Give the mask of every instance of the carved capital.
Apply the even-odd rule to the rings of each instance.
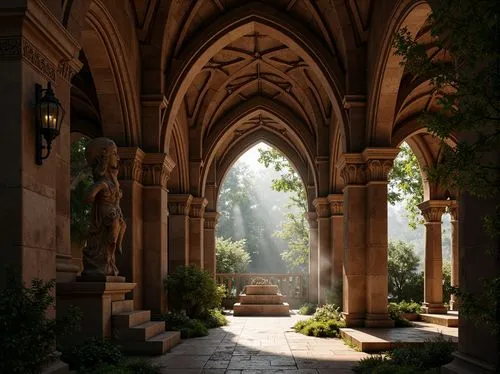
[[[376,181],[387,182],[388,175],[393,165],[393,161],[396,157],[399,152],[399,148],[366,148],[362,154],[367,166],[366,170],[367,172],[366,174],[367,182]]]
[[[204,216],[205,208],[208,203],[207,199],[203,197],[193,197],[190,207],[190,214],[189,212],[190,217],[195,218],[203,218]]]
[[[330,204],[327,198],[325,197],[321,197],[314,199],[313,204],[314,208],[315,206],[317,218],[329,218],[330,216]]]
[[[161,186],[166,188],[169,177],[172,170],[175,166],[175,162],[165,153],[149,153],[145,155],[142,168],[143,170],[143,185],[150,185]]]
[[[442,215],[445,213],[447,205],[447,201],[435,200],[429,200],[417,205],[421,211],[426,223],[432,223],[441,222]]]
[[[83,65],[78,59],[75,59],[71,60],[64,60],[59,63],[57,70],[58,74],[62,79],[68,83],[70,83],[72,78],[76,75]]]
[[[121,161],[120,160],[119,180],[128,180],[135,181],[141,183],[143,171],[142,170],[142,165],[144,158],[145,154],[140,148],[136,147],[120,147],[118,150]]]
[[[204,228],[207,229],[215,229],[218,219],[220,215],[218,212],[214,212],[210,211],[211,212],[205,212],[204,217]]]
[[[330,212],[331,216],[342,216],[343,214],[343,209],[344,199],[343,194],[332,194],[327,196],[327,198],[330,205]]]
[[[311,230],[312,229],[317,229],[318,227],[317,216],[316,212],[309,212],[305,214],[309,224]]]
[[[193,199],[193,196],[189,194],[168,194],[168,206],[170,215],[182,215],[187,216],[189,215],[191,203]]]

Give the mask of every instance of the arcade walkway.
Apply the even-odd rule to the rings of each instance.
[[[229,317],[230,324],[224,327],[210,330],[210,335],[206,337],[185,340],[169,353],[152,360],[162,366],[165,373],[186,374],[262,374],[272,373],[297,374],[320,374],[335,373],[342,374],[353,373],[350,369],[357,361],[367,355],[350,348],[338,339],[326,339],[310,337],[295,333],[291,328],[296,321],[310,317],[297,315],[289,317]]]

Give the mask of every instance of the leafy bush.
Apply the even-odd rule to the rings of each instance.
[[[246,241],[245,239],[234,241],[230,238],[216,237],[216,269],[217,273],[243,273],[248,271],[248,266],[251,261],[250,256],[246,248]]]
[[[441,334],[437,339],[426,341],[426,343],[419,347],[411,346],[398,348],[388,353],[389,356],[394,364],[399,365],[406,365],[414,367],[421,370],[426,370],[441,366],[451,362],[453,358],[452,354],[455,349],[454,344],[450,341],[445,340]]]
[[[108,340],[100,338],[91,338],[86,340],[82,343],[71,347],[67,350],[63,350],[61,358],[64,362],[68,363],[71,369],[80,371],[87,370],[87,371],[96,369],[101,366],[106,365],[114,365],[119,363],[124,360],[124,356],[117,345]]]
[[[310,303],[306,303],[302,305],[299,310],[298,313],[302,315],[312,315],[316,311],[317,305],[318,304]]]
[[[13,374],[20,373],[27,374],[40,372],[42,367],[54,359],[53,353],[55,349],[56,337],[73,332],[77,329],[77,324],[81,316],[78,312],[74,310],[58,320],[47,317],[47,310],[54,305],[54,294],[55,280],[44,282],[38,279],[32,280],[30,288],[26,287],[11,271],[7,271],[6,283],[5,288],[0,288],[0,372]]]
[[[197,319],[191,319],[187,316],[181,313],[167,313],[163,318],[166,323],[166,329],[172,331],[180,331],[182,339],[187,339],[197,337],[208,336],[208,329],[203,322]]]
[[[401,310],[415,310],[415,307],[410,304],[406,305],[400,306],[403,302],[399,304],[393,303],[388,304],[388,312],[391,319],[395,321],[395,327],[409,327],[413,326],[407,319],[402,316],[403,313],[414,313],[412,312],[404,312]],[[420,308],[419,304],[413,303],[415,304]]]
[[[87,370],[80,371],[80,374],[160,374],[161,372],[159,367],[143,359],[133,359],[126,361],[122,362],[115,365],[110,364],[106,364],[89,371]]]
[[[410,302],[404,301],[399,302],[401,303],[396,304],[399,310],[403,313],[421,313],[421,305],[418,303],[411,301]]]
[[[205,271],[200,269],[193,265],[177,267],[173,273],[167,276],[164,282],[165,291],[169,299],[169,305],[172,311],[179,312],[185,312],[186,315],[192,318],[196,318],[207,310],[217,308],[221,306],[223,296],[222,289],[218,289],[212,275]]]
[[[369,357],[363,358],[352,368],[352,371],[359,374],[370,374],[378,367],[385,364],[390,360],[385,356],[380,354],[376,354]]]
[[[228,321],[224,314],[219,310],[217,309],[212,309],[200,316],[201,320],[202,323],[208,328],[214,328],[227,325]]]
[[[341,318],[339,308],[334,304],[324,304],[316,309],[315,313],[314,313],[313,318],[315,321],[319,321],[340,320]]]

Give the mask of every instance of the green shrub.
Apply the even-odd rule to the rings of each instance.
[[[124,360],[124,356],[117,345],[108,340],[100,338],[91,338],[86,340],[82,343],[71,347],[67,350],[63,350],[61,358],[64,362],[68,363],[71,369],[76,370],[93,370],[104,365],[114,365],[119,363]]]
[[[208,328],[214,328],[227,325],[228,321],[224,314],[219,310],[217,309],[213,309],[206,312],[202,315],[200,317],[201,322]]]
[[[198,268],[193,265],[177,267],[173,273],[167,276],[164,282],[165,291],[169,300],[169,305],[172,311],[179,312],[185,312],[186,315],[192,318],[196,318],[207,310],[221,307],[223,295],[222,288],[218,288],[211,274]]]
[[[11,271],[7,270],[7,274],[5,288],[0,288],[0,373],[23,374],[39,373],[44,365],[53,360],[56,341],[56,336],[61,337],[76,330],[81,314],[74,310],[58,320],[47,317],[47,310],[54,305],[54,293],[55,281],[44,282],[38,279],[32,281],[30,288],[26,287]]]
[[[315,321],[311,319],[305,321],[300,321],[293,326],[294,330],[305,335],[319,337],[339,337],[339,327],[343,327],[341,323],[333,320],[327,321]]]
[[[110,364],[101,365],[94,369],[90,370],[85,370],[78,372],[81,374],[161,374],[160,368],[157,366],[143,359],[134,359],[126,361],[114,365]]]
[[[399,365],[395,365],[389,362],[381,364],[382,365],[378,366],[372,371],[369,373],[376,374],[422,374],[422,372],[415,368],[411,366],[404,365],[400,366]]]
[[[320,321],[339,320],[341,319],[339,308],[334,304],[326,304],[317,308],[312,318],[316,321]]]
[[[306,303],[302,305],[299,310],[298,313],[302,315],[312,315],[316,311],[317,305],[312,303]]]
[[[399,312],[404,313],[421,313],[421,305],[418,303],[412,301],[408,302],[406,301],[402,301],[398,303],[390,303],[388,307],[390,308],[388,309],[397,309]]]
[[[455,349],[454,344],[450,341],[445,340],[442,334],[439,338],[427,341],[426,343],[419,347],[411,346],[398,348],[388,353],[388,355],[394,364],[404,366],[402,365],[412,366],[422,371],[438,367],[446,364],[452,361],[453,357],[452,354]]]
[[[352,368],[352,371],[359,374],[371,374],[376,368],[385,364],[389,361],[387,357],[382,355],[378,354],[377,355],[373,355],[369,357],[363,358]]]
[[[402,316],[403,312],[402,312],[399,304],[394,303],[390,303],[388,306],[388,310],[389,316],[395,323],[395,327],[409,327],[413,326],[409,321]]]
[[[195,319],[191,319],[187,316],[181,313],[169,313],[162,317],[166,324],[166,329],[172,331],[180,331],[182,339],[187,339],[197,337],[208,336],[208,329],[202,321]]]

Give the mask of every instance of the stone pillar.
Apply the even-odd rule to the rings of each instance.
[[[215,230],[219,214],[218,212],[209,212],[205,211],[204,220],[204,269],[210,273],[215,277],[216,271],[216,234]]]
[[[343,154],[339,160],[338,167],[344,183],[344,263],[343,274],[343,313],[347,326],[363,326],[366,311],[366,210],[365,164],[361,154]]]
[[[367,215],[366,248],[366,310],[365,327],[387,327],[394,326],[394,321],[389,317],[387,308],[388,300],[388,227],[387,194],[388,175],[392,167],[393,161],[400,149],[392,148],[368,148],[362,153],[366,163],[366,211]]]
[[[192,195],[186,194],[170,194],[169,197],[169,206],[168,204],[170,214],[169,219],[169,239],[168,243],[169,259],[168,270],[171,274],[177,266],[185,266],[189,264],[189,218],[190,206],[193,199]]]
[[[318,232],[317,236],[318,244],[318,299],[320,304],[327,303],[327,299],[331,291],[331,271],[332,271],[330,239],[330,205],[326,197],[322,197],[314,199],[313,204],[316,209]]]
[[[451,216],[451,286],[459,288],[459,267],[460,261],[459,256],[458,217],[458,206],[456,201],[451,201],[451,205],[449,207],[449,212]],[[452,294],[450,298],[450,310],[458,311],[459,301],[456,295]]]
[[[445,314],[447,312],[443,303],[442,245],[441,219],[447,205],[447,201],[429,200],[418,205],[425,220],[426,237],[425,246],[424,286],[424,299],[423,308],[425,313]]]
[[[334,293],[335,303],[340,306],[342,305],[342,284],[343,272],[342,274],[343,264],[344,245],[343,236],[343,229],[344,221],[343,214],[343,201],[344,197],[343,194],[332,194],[327,196],[330,207],[330,238],[332,271],[331,276],[332,292]]]
[[[3,231],[8,234],[4,238],[0,252],[0,263],[2,267],[9,266],[19,278],[29,283],[34,277],[49,280],[68,281],[74,279],[78,269],[72,262],[70,236],[69,192],[70,174],[69,168],[70,150],[70,98],[71,78],[81,67],[78,57],[80,46],[41,1],[27,0],[14,0],[0,3],[0,21],[2,25],[0,32],[0,80],[2,88],[0,95],[0,108],[2,112],[2,124],[0,128],[0,157],[4,161],[0,181],[0,204],[2,208],[0,223]],[[66,113],[61,128],[61,134],[52,142],[53,149],[48,159],[44,160],[42,166],[35,163],[36,138],[35,115],[35,85],[39,84],[45,89],[49,80],[52,84],[53,90]],[[0,287],[4,281],[5,270],[0,275]]]
[[[204,197],[193,197],[190,207],[189,224],[189,263],[197,266],[202,269],[204,268],[204,216],[205,208],[208,202]]]
[[[143,189],[142,180],[143,172],[142,165],[144,157],[144,153],[139,147],[119,147],[120,167],[119,181],[123,194],[121,201],[121,207],[127,226],[123,243],[123,253],[117,256],[117,266],[120,272],[120,276],[124,276],[128,282],[136,283],[136,287],[132,290],[132,297],[134,301],[134,306],[137,310],[142,308],[142,285],[143,263]]]
[[[166,300],[163,285],[163,280],[167,274],[168,264],[168,198],[167,183],[171,172],[175,164],[169,156],[163,153],[149,153],[144,156],[143,165],[143,276],[143,308],[151,310],[153,314],[163,314],[166,310]]]
[[[308,288],[309,302],[317,304],[319,295],[318,290],[318,227],[317,216],[315,212],[307,212],[307,217],[309,224],[309,246],[310,250],[309,257],[309,269]]]

